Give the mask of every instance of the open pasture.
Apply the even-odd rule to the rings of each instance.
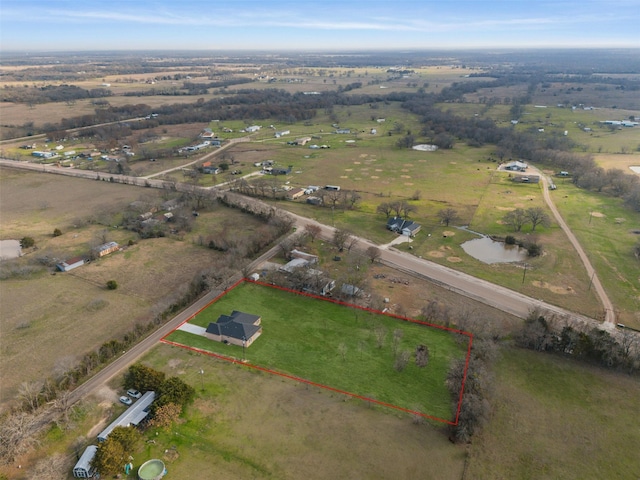
[[[247,361],[251,364],[292,375],[333,388],[425,414],[446,421],[451,419],[450,397],[444,383],[451,360],[464,357],[468,341],[466,337],[462,345],[457,344],[451,333],[421,324],[409,322],[370,312],[346,307],[327,301],[252,283],[243,283],[231,290],[192,319],[190,323],[204,327],[217,320],[219,316],[237,310],[261,316],[263,333],[245,352]],[[174,331],[166,340],[241,360],[244,348],[212,341],[204,337],[181,331]],[[416,348],[420,344],[428,346],[430,353],[429,364],[423,368],[416,366],[412,358]],[[394,368],[395,354],[407,350],[411,355],[411,360],[404,370],[398,371]]]
[[[571,358],[566,358],[523,350],[505,349],[495,369],[496,385],[492,400],[494,408],[491,420],[470,447],[467,476],[474,479],[578,479],[591,478],[624,479],[635,478],[640,470],[640,459],[634,446],[640,443],[640,432],[637,419],[637,400],[640,396],[640,383],[637,378],[574,362]]]
[[[633,172],[629,167],[640,167],[640,154],[636,153],[632,153],[630,154],[598,154],[594,156],[596,163],[604,169],[618,169],[628,174],[633,173],[640,175],[640,172]]]
[[[630,153],[636,151],[640,141],[640,127],[612,127],[601,123],[606,120],[627,120],[634,112],[612,109],[597,109],[585,110],[580,108],[574,109],[550,105],[545,108],[537,108],[528,105],[517,126],[521,130],[536,130],[542,128],[545,132],[537,132],[541,135],[555,135],[562,136],[566,130],[568,137],[578,145],[577,150],[581,152],[600,153]]]
[[[178,348],[160,344],[149,352],[141,361],[171,376],[177,376],[195,388],[197,396],[180,420],[168,431],[151,428],[146,435],[147,442],[132,455],[135,468],[150,458],[163,458],[172,479],[190,479],[196,471],[199,477],[206,480],[244,478],[260,480],[275,479],[343,479],[364,478],[376,480],[417,477],[429,480],[459,480],[464,468],[465,450],[449,442],[443,427],[429,423],[417,424],[405,415],[396,415],[393,410],[373,406],[306,385],[277,378]],[[95,428],[100,418],[104,425],[120,411],[110,403],[117,400],[117,392],[105,388],[80,408],[70,431],[53,428],[43,443],[37,459],[57,453],[76,458],[72,453],[71,441],[81,436],[93,440],[99,429]],[[119,388],[120,379],[111,386]],[[23,472],[29,471],[23,460]]]
[[[3,271],[21,271],[26,265],[34,270],[30,275],[9,275],[0,282],[0,319],[3,339],[0,353],[3,375],[3,386],[0,399],[3,403],[11,399],[22,382],[41,380],[54,373],[61,373],[86,353],[103,343],[127,332],[138,322],[147,322],[178,298],[197,272],[214,263],[221,254],[196,245],[198,235],[216,234],[218,226],[241,222],[248,233],[262,225],[252,217],[235,210],[221,207],[202,214],[196,222],[195,230],[185,241],[169,238],[147,239],[127,247],[128,240],[138,238],[134,232],[108,227],[118,222],[120,213],[132,202],[139,201],[152,205],[162,203],[162,192],[152,189],[51,175],[2,169],[0,173],[0,200],[2,219],[3,239],[30,236],[35,239],[37,250],[27,252],[19,259],[2,262]],[[88,253],[91,247],[101,243],[105,239],[117,242],[126,247],[124,251],[115,253],[69,272],[50,275],[51,269],[41,265],[37,258],[47,256],[62,259]],[[115,279],[120,287],[115,291],[107,291],[105,283]],[[63,235],[52,237],[54,228],[60,228]],[[29,352],[29,362],[25,362],[25,352]]]
[[[640,328],[640,277],[638,273],[638,260],[632,255],[633,247],[638,241],[637,227],[640,222],[640,214],[623,207],[620,199],[608,197],[576,188],[567,181],[567,186],[559,186],[558,193],[562,191],[562,198],[556,198],[556,205],[572,230],[585,249],[604,286],[617,309],[619,321],[635,328]]]

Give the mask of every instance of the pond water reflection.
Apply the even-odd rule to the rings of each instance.
[[[461,246],[467,254],[487,264],[516,262],[525,260],[527,256],[527,251],[515,245],[507,245],[502,242],[497,242],[488,237],[484,237],[464,242]]]

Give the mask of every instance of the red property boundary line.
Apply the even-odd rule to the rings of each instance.
[[[442,326],[398,315],[388,313],[338,300],[298,291],[275,285],[265,283],[244,278],[240,280],[222,292],[207,304],[185,320],[177,327],[162,338],[160,342],[177,347],[182,348],[212,357],[235,364],[241,365],[264,372],[341,394],[375,404],[394,409],[454,426],[458,424],[466,380],[473,340],[473,334],[462,330]],[[461,387],[454,421],[444,419],[360,395],[308,380],[303,378],[288,374],[219,354],[171,341],[165,339],[184,324],[188,322],[239,285],[246,282],[280,290],[297,295],[324,301],[389,317],[408,322],[463,335],[469,338]]]

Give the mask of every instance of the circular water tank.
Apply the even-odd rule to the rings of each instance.
[[[148,461],[141,465],[138,471],[138,476],[139,480],[158,480],[162,478],[166,473],[164,464],[161,460],[157,459],[153,459]]]

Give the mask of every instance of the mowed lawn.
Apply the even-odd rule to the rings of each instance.
[[[481,479],[637,479],[640,474],[638,403],[640,396],[640,382],[638,378],[575,362],[571,359],[516,349],[503,349],[501,359],[495,367],[496,387],[491,399],[493,410],[492,418],[471,446],[466,478]]]
[[[244,283],[232,290],[189,322],[205,327],[221,315],[236,310],[262,316],[263,333],[246,351],[246,359],[249,363],[299,377],[337,389],[416,411],[445,420],[451,419],[451,399],[444,383],[451,361],[466,356],[467,341],[457,342],[452,333],[443,330],[339,305],[333,303],[251,283]],[[168,336],[167,340],[240,359],[243,354],[242,347],[222,344],[190,333],[177,331]],[[421,369],[415,365],[415,348],[420,344],[427,345],[430,351],[429,365]],[[394,351],[410,351],[412,356],[405,369],[399,373],[394,367],[395,359]],[[384,331],[383,347],[378,347],[378,335]],[[399,337],[398,346],[394,349],[394,336]]]

